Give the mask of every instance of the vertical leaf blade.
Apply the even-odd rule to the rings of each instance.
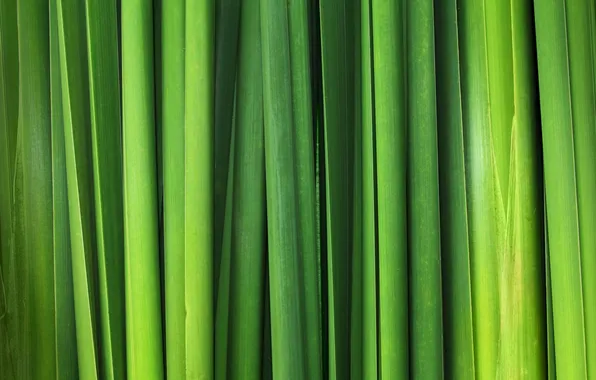
[[[123,145],[124,227],[127,355],[127,377],[132,380],[141,379],[146,380],[163,378],[162,337],[158,245],[156,150],[154,112],[153,31],[153,4],[145,0],[123,0],[121,12],[122,22],[122,81]]]
[[[382,378],[406,379],[409,375],[408,336],[408,283],[406,211],[406,95],[404,27],[405,2],[401,1],[392,2],[380,0],[372,0],[372,20],[376,153],[378,209],[379,299],[379,373]]]
[[[116,1],[85,1],[91,128],[97,245],[99,280],[99,298],[101,322],[101,339],[103,372],[108,379],[119,379],[125,376],[126,367],[125,348],[124,251],[122,189],[122,158],[119,59]]]

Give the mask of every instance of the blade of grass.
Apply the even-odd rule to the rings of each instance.
[[[475,369],[472,312],[471,266],[468,234],[467,193],[466,188],[462,104],[459,51],[457,9],[457,1],[435,1],[435,16],[437,99],[437,118],[438,126],[440,202],[442,265],[444,312],[443,316],[445,365],[444,373],[446,378],[456,378],[475,379]]]
[[[52,182],[54,267],[56,342],[56,376],[58,378],[78,378],[78,363],[72,263],[69,225],[68,190],[67,183],[65,143],[59,44],[57,2],[50,1],[50,79],[52,146]]]
[[[440,226],[436,96],[435,92],[434,17],[434,9],[432,0],[416,0],[408,3],[406,19],[408,40],[407,46],[408,138],[408,224],[410,296],[410,370],[412,378],[443,378],[443,349]]]
[[[66,159],[66,163],[73,276],[79,369],[79,376],[95,380],[100,376],[101,370],[98,361],[98,336],[96,310],[96,281],[97,271],[95,244],[93,202],[92,164],[90,155],[91,143],[89,120],[89,100],[87,90],[87,62],[85,42],[85,18],[83,4],[78,2],[72,3],[65,0],[57,0],[58,29],[60,58],[60,66]]]
[[[380,0],[372,0],[372,15],[375,116],[378,211],[379,293],[379,349],[380,377],[400,379],[409,376],[408,352],[408,298],[406,208],[406,116],[405,71],[404,6],[404,1],[391,2]]]
[[[581,277],[581,265],[576,173],[574,128],[572,114],[572,96],[570,86],[569,52],[566,20],[566,6],[563,0],[534,2],[542,127],[546,204],[548,216],[548,232],[553,306],[554,338],[556,349],[556,372],[558,378],[586,378],[587,374],[585,341],[584,336],[585,331]]]
[[[311,86],[308,5],[307,0],[291,0],[288,4],[290,48],[290,64],[292,72],[292,93],[296,164],[298,207],[298,246],[301,253],[301,283],[304,308],[301,320],[303,324],[304,341],[306,357],[307,379],[318,380],[322,378],[321,341],[321,327],[318,278],[319,274],[319,263],[316,243],[314,149],[313,131],[312,92]]]
[[[16,320],[13,319],[16,312],[13,302],[16,284],[13,280],[15,276],[14,270],[11,265],[13,260],[12,237],[13,216],[11,208],[13,199],[12,183],[14,179],[16,139],[18,120],[18,102],[19,98],[18,77],[17,12],[17,1],[10,0],[0,3],[0,195],[0,317],[0,334],[2,338],[0,349],[0,367],[6,369],[7,376],[16,376],[14,359],[16,352]]]
[[[509,172],[508,186],[500,182],[503,199],[507,199],[506,230],[506,249],[502,254],[500,272],[500,344],[498,375],[507,378],[526,376],[533,378],[545,378],[547,373],[547,339],[545,311],[543,220],[542,210],[543,194],[542,162],[540,152],[539,123],[534,38],[532,14],[532,3],[528,1],[517,1],[506,5],[489,3],[488,14],[489,72],[491,84],[491,112],[495,150],[499,174]],[[506,86],[511,86],[511,96],[507,96]]]
[[[487,56],[486,15],[486,7],[483,1],[469,1],[461,3],[458,15],[461,29],[459,35],[463,126],[464,124],[464,148],[468,206],[469,236],[472,282],[472,301],[474,328],[474,339],[476,374],[479,378],[496,377],[499,333],[499,268],[504,232],[503,228],[505,207],[500,197],[503,191],[499,186],[499,179],[508,179],[508,175],[501,175],[493,160],[500,162],[495,156],[503,151],[499,145],[496,149],[500,152],[496,154],[492,138],[491,111]],[[511,95],[511,87],[506,87],[506,94]]]
[[[544,238],[545,252],[545,268],[546,290],[546,313],[547,335],[548,375],[547,379],[556,379],[556,361],[555,356],[554,335],[553,312],[553,305],[551,279],[550,256],[548,241],[548,218],[546,214],[546,205],[544,201],[544,226],[545,234]]]
[[[350,365],[350,299],[351,263],[352,241],[346,237],[350,236],[352,229],[352,217],[353,164],[354,144],[353,140],[354,128],[353,119],[354,95],[354,54],[350,49],[353,45],[355,34],[352,17],[355,3],[338,1],[325,0],[320,2],[320,15],[323,104],[325,179],[327,272],[328,314],[328,367],[330,379],[344,379],[349,377]]]
[[[116,1],[100,2],[88,0],[85,2],[90,101],[94,184],[99,281],[102,342],[102,362],[104,376],[108,379],[119,379],[124,377],[126,369],[125,346],[124,253],[123,230],[122,179],[122,158],[120,92]]]
[[[306,374],[305,363],[306,354],[303,339],[301,292],[298,226],[297,182],[294,147],[295,142],[294,131],[288,17],[288,5],[285,1],[271,0],[262,0],[261,5],[261,25],[263,80],[267,213],[269,252],[269,269],[271,296],[271,324],[273,377],[283,379],[304,379]]]
[[[164,200],[164,246],[166,325],[165,324],[167,377],[184,379],[186,367],[185,338],[185,281],[183,281],[185,268],[185,156],[184,144],[185,132],[184,120],[185,98],[184,66],[185,62],[185,0],[171,2],[163,9],[162,20],[163,72],[162,121]]]
[[[224,227],[222,243],[220,272],[218,277],[218,281],[215,329],[215,378],[218,380],[226,380],[227,376],[229,321],[230,282],[232,235],[233,197],[234,175],[235,127],[233,124],[232,131],[230,153],[230,164],[228,168],[228,172],[227,186]]]
[[[237,137],[234,148],[234,202],[232,229],[232,246],[230,282],[230,310],[228,360],[228,378],[233,379],[260,379],[262,375],[263,320],[265,287],[264,281],[266,253],[265,188],[263,126],[262,68],[261,64],[260,19],[259,0],[243,2],[241,12],[241,26],[237,83],[237,104],[235,132]]]
[[[0,120],[2,123],[3,133],[6,134],[2,140],[3,148],[3,155],[6,155],[8,168],[3,170],[8,170],[9,186],[11,192],[15,168],[17,131],[18,127],[19,75],[18,46],[17,13],[17,0],[8,0],[1,3],[0,8],[1,12],[0,19],[0,75],[2,79],[0,87]],[[6,228],[11,226],[9,223]]]
[[[567,37],[567,54],[569,65],[569,73],[573,136],[573,144],[575,155],[575,166],[577,203],[581,273],[580,277],[581,283],[584,324],[584,340],[586,360],[587,378],[596,378],[596,361],[592,359],[596,354],[596,274],[596,241],[592,233],[596,228],[596,98],[594,91],[596,81],[596,58],[592,55],[593,37],[591,24],[592,2],[573,0],[567,0],[565,9]]]
[[[30,367],[31,360],[30,351],[30,341],[27,335],[29,331],[29,321],[27,315],[29,311],[28,303],[29,297],[29,273],[27,265],[26,247],[24,192],[24,161],[23,152],[24,128],[21,121],[19,121],[16,144],[15,157],[12,212],[13,220],[11,243],[11,255],[8,272],[8,284],[15,284],[12,292],[8,292],[8,304],[12,313],[8,315],[14,317],[13,331],[15,332],[11,344],[14,348],[15,358],[13,365],[16,378],[26,378],[31,376]]]
[[[236,66],[237,62],[241,0],[216,0],[215,31],[215,117],[215,124],[214,139],[215,143],[214,160],[215,169],[214,174],[214,242],[215,246],[214,255],[214,272],[217,276],[221,272],[219,268],[222,259],[223,233],[226,213],[227,191],[227,180],[230,164],[231,140],[235,99]],[[217,285],[214,290],[214,296],[218,296]]]
[[[186,0],[185,19],[185,127],[184,134],[185,172],[185,271],[186,359],[186,378],[213,378],[213,338],[214,334],[213,321],[213,211],[213,170],[214,80],[214,1]]]
[[[50,60],[49,43],[49,2],[34,0],[26,0],[17,2],[19,77],[19,121],[22,132],[23,163],[22,182],[24,249],[16,252],[23,255],[24,271],[17,274],[24,277],[24,297],[19,299],[26,304],[22,320],[25,325],[24,336],[23,367],[25,371],[20,378],[56,378],[56,352],[54,288],[54,264],[52,214],[51,118],[50,89],[50,80],[46,73],[49,69]]]
[[[363,272],[364,249],[363,242],[364,231],[363,218],[363,186],[363,147],[362,90],[361,49],[357,47],[354,51],[355,68],[354,73],[355,88],[354,105],[354,149],[353,198],[352,211],[353,215],[352,232],[352,269],[351,307],[350,330],[350,343],[351,347],[350,358],[350,378],[357,379],[363,379],[363,355],[364,349],[363,344],[364,336],[363,332],[365,327],[363,323],[364,310],[363,305],[364,293]],[[360,28],[361,18],[359,9],[354,18],[354,24],[357,31],[357,41],[360,41]]]
[[[479,377],[496,377],[515,378],[524,375],[542,379],[545,375],[546,363],[543,277],[542,217],[538,212],[542,198],[541,189],[540,162],[537,158],[538,140],[535,107],[535,80],[532,70],[532,27],[530,2],[518,2],[514,4],[466,2],[461,5],[462,84],[466,167],[468,190],[473,290],[473,303],[476,358],[476,372]]]
[[[363,322],[364,328],[363,335],[363,379],[378,379],[378,331],[377,324],[378,320],[377,301],[378,297],[377,288],[377,232],[375,146],[373,88],[374,82],[372,68],[371,0],[361,0],[361,45],[362,114],[361,113],[362,142],[363,214],[363,310]]]
[[[157,196],[154,112],[153,31],[153,4],[145,0],[123,0],[121,9],[122,25],[122,80],[123,146],[125,273],[126,301],[127,375],[130,380],[143,379],[163,379],[162,330],[160,312],[160,294],[158,244]]]
[[[270,296],[269,281],[267,273],[265,273],[266,278],[265,279],[266,284],[265,287],[264,319],[263,349],[263,353],[262,357],[263,361],[262,370],[262,380],[273,380],[272,366],[271,343],[271,331]]]

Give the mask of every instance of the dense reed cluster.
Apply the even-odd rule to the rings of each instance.
[[[274,380],[515,379],[596,380],[596,1],[585,0],[0,0],[0,378],[8,380],[132,379]]]

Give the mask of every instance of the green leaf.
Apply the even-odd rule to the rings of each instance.
[[[546,329],[544,291],[541,203],[542,199],[535,89],[531,51],[532,41],[531,5],[528,1],[511,4],[471,2],[462,2],[460,14],[461,27],[460,34],[464,138],[464,152],[466,159],[466,177],[468,204],[470,254],[471,258],[475,357],[477,377],[496,377],[515,378],[526,374],[533,378],[544,378],[546,371]]]
[[[118,36],[116,4],[114,0],[99,2],[88,0],[85,2],[86,20],[91,127],[97,244],[99,279],[99,290],[101,318],[101,338],[103,374],[107,379],[119,379],[125,376],[126,366],[125,349],[124,244],[122,190],[122,155]]]
[[[58,32],[60,56],[60,66],[66,159],[66,164],[73,277],[79,370],[79,375],[84,378],[95,379],[99,378],[101,369],[98,360],[98,338],[96,306],[97,276],[95,228],[95,218],[93,206],[93,187],[89,109],[89,103],[85,38],[84,8],[82,3],[57,0]]]
[[[19,75],[18,71],[17,2],[10,0],[0,3],[0,334],[2,342],[0,346],[0,368],[6,368],[7,376],[15,377],[15,357],[18,352],[16,348],[18,340],[16,335],[17,327],[15,294],[17,285],[15,281],[16,275],[14,266],[15,257],[13,247],[13,221],[12,209],[13,197],[13,185],[15,166],[16,139],[18,126]]]
[[[361,0],[361,37],[360,41],[361,53],[361,93],[362,162],[362,193],[363,201],[362,205],[363,231],[362,241],[363,245],[363,340],[363,379],[376,379],[378,375],[378,338],[377,281],[378,277],[377,264],[378,255],[377,242],[376,178],[375,161],[375,140],[373,90],[372,53],[371,6],[370,0]]]
[[[444,310],[444,373],[446,378],[460,377],[467,379],[474,379],[475,371],[472,313],[472,297],[470,253],[468,235],[467,193],[466,188],[461,86],[457,12],[457,1],[435,1],[436,11],[436,42],[437,116],[438,128],[440,201],[442,263]]]
[[[435,85],[435,60],[434,9],[432,0],[415,0],[408,3],[406,19],[408,39],[407,59],[408,139],[408,243],[410,287],[410,373],[412,378],[443,378],[443,353],[441,263],[438,160],[437,121]]]
[[[352,239],[347,238],[352,234],[352,212],[354,133],[354,60],[355,55],[351,49],[355,38],[355,29],[350,27],[353,23],[354,3],[341,1],[325,0],[320,2],[321,60],[323,101],[325,165],[326,239],[327,259],[328,327],[328,361],[329,379],[344,379],[349,377],[350,365],[350,313],[351,265]]]
[[[269,272],[271,296],[271,322],[273,377],[283,379],[304,379],[307,372],[305,366],[306,353],[303,343],[302,309],[298,226],[297,178],[293,113],[292,82],[288,18],[288,3],[276,0],[261,0],[261,22],[265,148],[268,241],[269,247]]]
[[[15,273],[20,278],[22,289],[23,314],[19,316],[23,324],[22,347],[19,358],[23,371],[17,371],[17,378],[56,378],[56,336],[54,292],[54,269],[52,199],[51,124],[50,79],[46,73],[50,70],[49,27],[49,2],[35,0],[26,0],[17,2],[19,54],[19,123],[22,130],[22,187],[15,189],[15,197],[22,197],[22,214],[14,214],[19,225],[16,229],[22,244],[16,248],[15,253],[19,255],[23,265]]]
[[[214,242],[215,246],[214,263],[214,272],[217,276],[221,272],[219,268],[222,259],[223,234],[225,221],[227,196],[227,183],[230,161],[231,142],[235,97],[235,91],[240,21],[240,12],[241,0],[216,0],[215,19],[215,91],[214,162]],[[213,295],[217,295],[217,286]]]
[[[227,379],[228,359],[229,321],[230,295],[230,282],[232,239],[233,194],[234,180],[234,174],[235,128],[233,124],[232,129],[230,152],[230,163],[228,170],[227,187],[223,236],[222,241],[220,272],[218,278],[216,315],[215,326],[215,378],[218,380],[223,380]]]
[[[178,378],[213,377],[213,315],[212,214],[213,200],[211,184],[213,173],[213,153],[212,149],[213,123],[213,59],[214,47],[213,24],[213,3],[189,0],[166,8],[163,31],[164,61],[163,131],[164,171],[164,210],[166,281],[166,305],[168,356],[168,376]]]
[[[127,351],[127,377],[132,380],[140,379],[147,380],[163,378],[161,308],[158,234],[156,152],[154,111],[153,32],[153,3],[141,0],[123,0],[121,9],[122,25],[122,83],[124,222]]]
[[[408,344],[408,286],[406,208],[406,74],[404,27],[405,1],[396,1],[372,0],[372,15],[374,90],[378,215],[379,319],[379,373],[381,378],[407,378],[409,373]]]
[[[171,2],[163,9],[162,20],[163,75],[162,91],[162,135],[164,202],[164,263],[165,267],[166,359],[168,377],[184,378],[186,366],[185,337],[185,264],[186,260],[185,243],[185,151],[184,147],[185,131],[184,119],[185,97],[184,67],[185,63],[185,0]]]
[[[586,180],[595,174],[585,173],[595,165],[583,156],[581,146],[593,146],[593,142],[581,140],[594,135],[593,125],[588,119],[581,120],[581,116],[590,112],[580,98],[586,87],[576,81],[588,81],[587,73],[581,69],[589,62],[580,62],[583,58],[581,39],[582,21],[569,19],[566,11],[573,12],[564,0],[553,0],[534,3],[535,16],[543,148],[548,238],[554,331],[554,341],[556,349],[556,377],[578,379],[587,378],[587,352],[590,348],[586,340],[586,328],[582,274],[584,268],[583,241],[588,235],[582,236],[582,218],[578,211],[582,208],[582,193],[589,198],[593,195],[584,193],[584,187],[580,185],[580,177],[587,175]],[[590,124],[592,131],[585,129]]]
[[[306,375],[308,379],[317,380],[322,378],[321,317],[319,295],[319,261],[317,246],[315,215],[316,208],[315,193],[315,173],[313,127],[312,97],[310,63],[309,9],[307,0],[290,0],[288,4],[288,16],[290,48],[290,62],[292,74],[292,90],[295,148],[295,158],[298,205],[298,245],[300,253],[301,286],[303,309],[303,313],[301,318],[303,325],[303,340],[306,352]]]
[[[592,233],[596,228],[596,98],[595,90],[596,82],[596,58],[593,53],[594,40],[592,25],[593,19],[591,2],[572,0],[567,0],[565,9],[567,38],[567,57],[569,64],[569,75],[574,154],[575,158],[575,183],[577,194],[577,217],[579,237],[581,272],[581,283],[584,324],[584,340],[586,360],[587,378],[596,377],[596,362],[592,359],[596,353],[596,274],[596,241]],[[552,246],[551,257],[564,253]],[[557,327],[567,329],[567,323]],[[550,221],[556,223],[554,216]]]
[[[244,2],[242,6],[240,44],[237,80],[237,100],[234,150],[234,177],[232,234],[229,311],[228,379],[260,379],[262,374],[262,360],[266,257],[265,185],[262,76],[260,30],[260,13],[258,0]]]
[[[53,211],[53,231],[55,306],[56,336],[56,377],[77,379],[78,375],[78,363],[72,263],[71,240],[69,226],[68,189],[67,182],[63,110],[58,25],[57,1],[50,1],[50,79],[52,146],[52,189]]]

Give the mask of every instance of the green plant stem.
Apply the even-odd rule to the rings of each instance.
[[[17,3],[19,78],[19,127],[22,131],[22,188],[15,190],[15,197],[22,197],[22,214],[14,216],[22,219],[15,223],[22,223],[23,233],[23,245],[15,248],[23,265],[17,273],[22,282],[20,302],[25,305],[21,319],[24,326],[21,356],[22,371],[17,372],[17,378],[39,378],[56,379],[56,359],[54,285],[54,268],[52,202],[51,133],[50,81],[47,72],[50,66],[49,31],[49,3],[37,0],[24,0]]]
[[[407,4],[408,55],[408,150],[408,239],[409,249],[411,325],[410,338],[410,366],[411,376],[415,378],[443,378],[443,351],[440,229],[437,124],[435,85],[434,26],[434,9],[432,0],[414,0]]]
[[[228,353],[228,375],[230,379],[260,379],[262,375],[262,359],[265,283],[264,279],[266,258],[265,179],[263,120],[263,84],[261,63],[260,12],[258,0],[244,2],[242,8],[239,60],[237,79],[237,106],[235,132],[236,136],[234,158],[234,205],[232,227],[232,248],[230,282],[230,329]]]
[[[89,0],[85,2],[90,99],[95,204],[101,322],[103,372],[107,379],[120,379],[125,376],[126,368],[124,273],[124,244],[122,190],[122,158],[119,59],[116,0],[98,2]]]
[[[72,263],[69,223],[68,193],[62,96],[58,26],[57,1],[50,1],[50,79],[52,145],[52,184],[53,218],[54,279],[55,293],[56,353],[56,376],[58,378],[78,378],[78,363]]]
[[[303,325],[305,351],[306,355],[307,379],[318,380],[322,378],[321,341],[321,328],[318,275],[319,271],[319,262],[316,241],[315,207],[315,188],[313,122],[311,86],[308,5],[307,0],[291,0],[288,4],[290,52],[290,56],[292,75],[292,91],[296,165],[298,206],[298,242],[301,260],[300,264],[302,276],[301,281],[303,304],[303,314],[301,318]]]
[[[373,89],[374,82],[372,68],[371,4],[370,0],[361,0],[361,28],[362,112],[362,147],[363,209],[363,321],[364,328],[363,335],[363,379],[376,379],[378,375],[378,334],[377,324],[378,320],[377,299],[377,233],[375,148]]]
[[[409,377],[408,338],[408,284],[406,210],[406,107],[405,81],[404,10],[405,5],[403,1],[392,2],[380,0],[372,0],[372,18],[374,87],[378,210],[379,294],[379,375],[383,378],[401,379]]]
[[[185,204],[185,268],[184,279],[185,283],[186,373],[187,378],[213,378],[213,338],[214,334],[213,279],[213,190],[211,185],[213,181],[214,85],[214,1],[186,0],[185,18],[185,128],[184,132]]]
[[[162,124],[164,199],[164,253],[165,275],[166,352],[167,376],[183,379],[185,375],[186,356],[185,351],[185,282],[183,281],[185,264],[185,199],[184,128],[185,90],[184,75],[185,20],[185,0],[171,1],[163,10],[162,19],[163,76],[162,91]]]
[[[158,258],[157,181],[155,148],[153,46],[153,8],[151,2],[144,0],[122,0],[121,16],[122,20],[122,80],[123,150],[125,261],[126,315],[127,353],[127,375],[130,380],[140,379],[147,380],[163,378],[162,343],[162,332],[160,310],[159,262]]]
[[[556,350],[556,373],[558,378],[582,379],[587,377],[585,330],[581,276],[580,238],[579,233],[575,152],[574,129],[572,114],[572,96],[570,86],[569,50],[568,45],[566,9],[564,0],[534,2],[535,18],[543,145],[545,190],[548,219],[548,239],[552,296],[553,304],[554,339]]]
[[[435,1],[435,31],[436,43],[437,115],[438,129],[441,234],[441,250],[444,308],[443,328],[444,332],[444,374],[446,378],[460,377],[474,380],[475,372],[474,344],[473,337],[471,270],[468,234],[467,194],[466,187],[460,68],[457,10],[457,1]]]
[[[228,358],[230,291],[231,251],[232,249],[232,227],[233,205],[234,169],[235,135],[235,127],[233,124],[230,145],[230,164],[228,168],[228,172],[225,212],[223,237],[222,242],[220,272],[218,278],[218,293],[216,310],[215,333],[215,379],[220,380],[227,380]]]
[[[293,119],[290,54],[287,5],[284,1],[270,0],[262,0],[261,5],[261,22],[265,148],[268,238],[269,248],[269,272],[271,295],[271,322],[273,377],[283,379],[305,379],[305,349],[302,343],[303,333],[301,303],[299,241],[297,231],[298,212],[296,184],[296,160],[294,152],[294,126]]]
[[[352,252],[353,241],[349,238],[352,230],[353,189],[354,137],[354,67],[353,63],[355,55],[353,51],[355,36],[353,12],[356,2],[330,1],[321,1],[319,5],[320,15],[321,47],[321,65],[323,105],[323,119],[319,125],[323,130],[324,165],[325,191],[325,221],[327,260],[327,281],[328,313],[327,317],[328,369],[330,379],[343,379],[349,377],[350,365],[350,300],[351,278],[351,259],[348,252]]]

